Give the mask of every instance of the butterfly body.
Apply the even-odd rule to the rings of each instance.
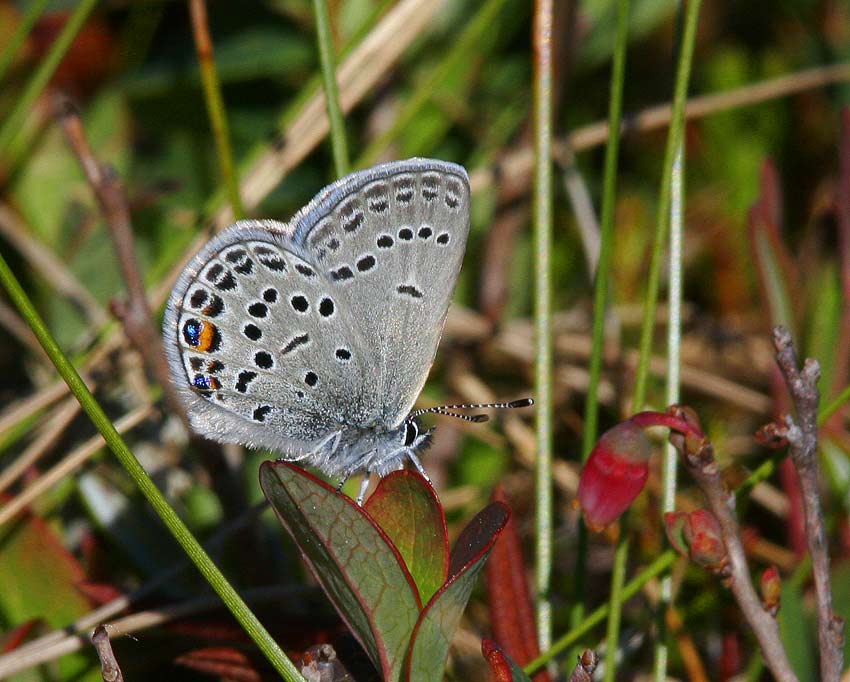
[[[286,459],[305,461],[331,476],[346,477],[359,471],[383,475],[411,460],[419,467],[415,454],[429,442],[410,412],[432,365],[462,260],[469,226],[469,188],[466,170],[454,164],[426,159],[409,159],[354,173],[324,189],[288,223],[265,220],[240,221],[214,238],[195,256],[178,279],[168,303],[163,328],[171,373],[195,431],[215,440],[271,449]]]

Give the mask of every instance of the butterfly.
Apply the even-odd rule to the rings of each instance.
[[[371,474],[383,476],[409,461],[425,476],[417,454],[427,446],[432,432],[423,429],[416,417],[430,411],[482,422],[487,416],[456,414],[450,410],[471,407],[519,407],[531,404],[530,399],[490,405],[454,405],[411,411],[433,363],[464,254],[470,223],[470,191],[468,175],[461,166],[443,161],[416,158],[379,165],[347,176],[325,188],[287,223],[270,220],[239,220],[207,243],[185,268],[174,287],[165,312],[163,331],[170,372],[195,431],[214,440],[273,450],[289,461],[302,461],[344,481],[354,473],[366,472],[357,501],[362,502]]]

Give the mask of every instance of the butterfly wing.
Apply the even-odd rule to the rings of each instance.
[[[320,442],[355,421],[369,418],[362,410],[374,411],[375,395],[369,392],[374,371],[369,354],[353,352],[357,342],[345,322],[345,315],[329,293],[330,288],[317,269],[294,252],[288,225],[271,221],[239,221],[212,240],[196,255],[177,282],[168,303],[164,321],[164,337],[171,373],[195,430],[215,440],[273,449],[290,458],[300,458],[314,451]]]
[[[341,193],[335,184],[322,193],[293,220],[295,245],[303,249],[304,258],[317,266],[334,287],[336,299],[351,316],[374,361],[375,376],[370,378],[377,388],[378,422],[387,429],[397,426],[408,415],[426,380],[438,345],[462,261],[469,228],[470,193],[467,172],[456,164],[426,159],[411,159],[384,164],[351,176]]]
[[[468,230],[469,189],[465,170],[451,163],[414,159],[383,165],[348,176],[325,189],[287,224],[270,221],[239,221],[209,242],[191,261],[176,284],[166,308],[164,334],[171,373],[195,430],[215,440],[273,449],[292,459],[309,455],[331,436],[397,425],[406,416],[423,385],[435,353],[460,265]]]

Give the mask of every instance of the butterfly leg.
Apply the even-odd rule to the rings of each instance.
[[[358,494],[356,500],[356,504],[362,507],[365,496],[371,481],[372,473],[367,471],[364,475],[362,480]]]
[[[408,457],[416,469],[425,479],[429,484],[431,483],[430,478],[426,472],[424,468],[416,454],[412,450],[408,450],[407,453]]]

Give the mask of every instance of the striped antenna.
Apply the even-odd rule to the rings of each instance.
[[[471,404],[454,404],[437,406],[430,408],[417,410],[412,413],[409,418],[413,418],[425,414],[431,413],[454,417],[467,421],[476,422],[485,422],[490,418],[486,415],[463,415],[448,411],[458,409],[483,409],[487,408],[498,409],[513,409],[531,406],[535,403],[532,398],[525,398],[512,401],[495,403]]]

